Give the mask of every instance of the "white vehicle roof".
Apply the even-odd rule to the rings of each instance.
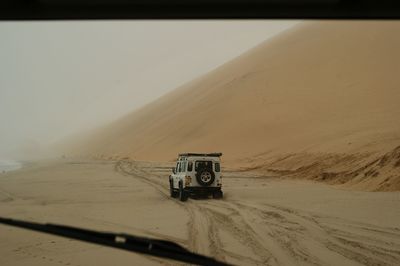
[[[178,160],[203,160],[220,161],[220,156],[222,156],[222,153],[183,153],[179,154]]]
[[[181,156],[193,156],[210,157],[218,157],[222,156],[222,153],[182,153],[178,155]]]

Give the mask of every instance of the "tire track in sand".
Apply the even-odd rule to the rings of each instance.
[[[399,231],[394,228],[385,228],[363,223],[349,221],[335,217],[323,217],[312,215],[306,212],[270,204],[265,204],[256,207],[247,205],[240,202],[234,202],[233,204],[241,208],[250,217],[252,213],[259,217],[259,222],[265,224],[269,229],[276,245],[286,249],[295,260],[296,258],[296,264],[302,262],[308,264],[312,264],[319,265],[328,263],[328,261],[323,261],[313,254],[313,250],[306,247],[311,245],[313,247],[319,246],[319,248],[336,255],[341,256],[354,263],[360,263],[364,265],[395,265],[400,259],[400,242]],[[385,231],[385,235],[380,233]]]
[[[210,255],[221,260],[240,264],[255,265],[323,265],[329,263],[329,258],[335,258],[343,262],[370,265],[395,265],[400,259],[400,230],[396,228],[387,228],[342,219],[338,217],[320,216],[278,205],[242,201],[210,200],[190,200],[184,203],[171,199],[177,204],[186,210],[189,216],[187,245],[193,250],[200,253]],[[170,199],[167,179],[169,168],[159,166],[149,163],[123,161],[116,164],[116,169],[121,172],[139,178],[156,189],[166,198]],[[221,237],[222,233],[227,234],[235,242],[250,250],[252,254],[244,252],[235,251],[225,246]],[[318,253],[322,251],[329,255],[328,258],[320,257]]]
[[[188,214],[189,219],[187,224],[188,236],[187,246],[192,250],[201,254],[210,255],[220,260],[225,261],[225,258],[222,254],[220,241],[217,233],[210,217],[203,214],[199,208],[188,202],[183,203],[179,201],[172,199],[173,202],[183,208]],[[169,193],[169,187],[166,181],[161,181],[160,178],[155,178],[156,175],[151,171],[143,170],[150,166],[150,164],[145,162],[118,161],[115,166],[115,170],[123,174],[137,178],[156,189],[162,195],[167,199],[171,199]],[[166,176],[163,180],[167,180]]]
[[[223,200],[211,201],[225,211],[221,212],[210,205],[208,200],[193,200],[183,203],[177,200],[169,198],[169,187],[167,181],[168,172],[169,168],[155,166],[147,162],[119,161],[115,167],[116,170],[125,174],[133,176],[140,179],[154,188],[167,198],[172,200],[187,211],[189,218],[188,225],[188,240],[187,244],[190,249],[200,253],[212,256],[219,260],[244,263],[254,265],[276,265],[278,264],[276,259],[263,244],[261,239],[244,218],[240,212],[231,208],[229,204]],[[226,250],[220,237],[221,230],[227,233],[244,247],[251,250],[251,254],[238,253]],[[226,210],[230,210],[231,214],[226,214]]]
[[[262,262],[266,264],[278,264],[285,265],[292,264],[318,265],[330,263],[330,259],[338,259],[343,262],[370,265],[395,265],[400,259],[400,229],[383,227],[361,222],[350,221],[339,217],[329,216],[322,216],[282,206],[265,203],[257,204],[243,200],[239,201],[225,201],[205,200],[198,204],[199,200],[190,202],[195,203],[200,211],[212,220],[216,231],[225,230],[239,242],[249,247],[253,252],[257,253],[258,259],[242,256],[242,254],[234,253],[221,246],[220,250],[224,253],[225,257],[235,259],[247,264],[258,264]],[[167,174],[169,169],[162,171],[161,167],[150,167],[152,173],[163,177]],[[319,251],[324,252],[328,257],[320,256]]]

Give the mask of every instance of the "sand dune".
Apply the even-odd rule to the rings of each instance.
[[[357,21],[351,22],[326,21],[303,23],[260,45],[222,66],[158,99],[152,103],[124,117],[117,121],[83,137],[68,148],[68,155],[87,155],[105,158],[125,158],[156,161],[169,161],[174,159],[177,153],[184,151],[223,151],[225,164],[245,168],[255,168],[291,176],[332,182],[369,190],[400,190],[400,184],[400,74],[400,22]]]

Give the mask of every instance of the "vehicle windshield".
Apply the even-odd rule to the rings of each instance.
[[[198,263],[188,258],[195,253],[218,262],[235,265],[398,265],[400,258],[400,22],[393,20],[378,21],[368,20],[183,20],[16,21],[0,22],[0,265],[146,265]],[[28,226],[42,233],[9,226]],[[176,252],[181,261],[173,260],[169,252]],[[92,244],[94,240],[112,248]],[[125,252],[139,249],[145,254]]]

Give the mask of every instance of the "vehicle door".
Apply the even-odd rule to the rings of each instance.
[[[173,187],[176,188],[178,188],[178,177],[179,173],[180,161],[178,160],[172,174],[171,175],[173,183]]]
[[[187,162],[186,160],[182,160],[179,167],[178,178],[180,182],[180,180],[182,180],[182,184],[185,184],[185,178],[186,172]],[[177,185],[179,185],[179,182],[178,183]]]

